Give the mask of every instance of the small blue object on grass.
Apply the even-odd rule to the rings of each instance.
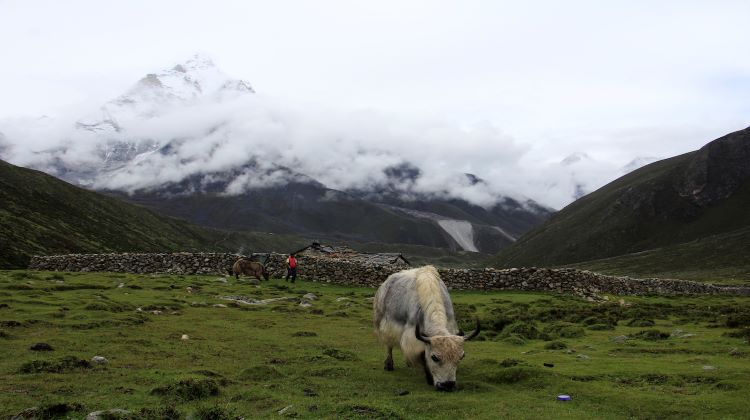
[[[560,394],[562,395],[558,395],[557,398],[558,401],[568,401],[572,400],[571,396],[564,394]]]

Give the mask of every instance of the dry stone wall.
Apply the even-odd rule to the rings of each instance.
[[[725,294],[750,295],[750,287],[721,287],[697,282],[666,279],[639,279],[606,275],[573,269],[530,268],[505,269],[439,269],[440,275],[448,287],[453,290],[518,290],[566,293],[587,297],[605,293],[618,295],[687,294]],[[169,254],[125,253],[121,254],[77,254],[50,256],[36,256],[31,259],[29,269],[52,271],[88,272],[163,273],[188,275],[199,274],[228,275],[234,262],[239,258],[248,257],[265,262],[272,277],[284,277],[286,254],[256,254],[249,256],[225,253],[173,253]],[[369,262],[361,259],[355,260],[308,256],[299,256],[298,277],[314,281],[356,286],[377,287],[391,274],[409,267],[400,260],[392,263]]]

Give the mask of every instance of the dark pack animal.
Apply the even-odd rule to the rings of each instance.
[[[457,365],[464,356],[463,344],[477,335],[481,329],[478,320],[475,330],[467,335],[460,331],[457,325],[451,300],[447,289],[433,265],[404,271],[390,275],[377,291],[374,301],[374,326],[379,339],[387,348],[387,357],[385,361],[385,370],[393,371],[392,347],[399,346],[409,366],[423,366],[428,384],[435,386],[437,390],[450,391],[455,390]]]
[[[259,280],[263,279],[268,280],[269,278],[269,274],[265,266],[258,262],[252,261],[245,259],[240,259],[233,264],[232,273],[238,280],[241,274],[250,277],[254,277]]]

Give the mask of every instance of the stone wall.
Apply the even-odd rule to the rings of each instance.
[[[607,293],[618,295],[681,294],[725,294],[750,295],[750,287],[721,287],[697,282],[666,279],[638,279],[605,275],[573,269],[531,268],[505,269],[439,269],[441,277],[451,290],[512,290],[545,291],[573,294],[586,297]],[[223,253],[181,253],[161,254],[125,253],[121,254],[77,254],[50,256],[36,256],[31,259],[29,268],[35,270],[79,272],[108,272],[228,275],[233,263],[242,255]],[[400,260],[387,264],[341,258],[332,258],[309,256],[299,256],[298,276],[312,281],[371,287],[377,287],[391,274],[409,267]],[[286,254],[253,254],[252,258],[265,262],[272,277],[284,277]]]

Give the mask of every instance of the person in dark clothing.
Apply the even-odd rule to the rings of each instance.
[[[289,281],[291,276],[291,282],[294,283],[296,279],[297,261],[294,254],[290,254],[288,258],[286,259],[287,273],[285,281]]]

